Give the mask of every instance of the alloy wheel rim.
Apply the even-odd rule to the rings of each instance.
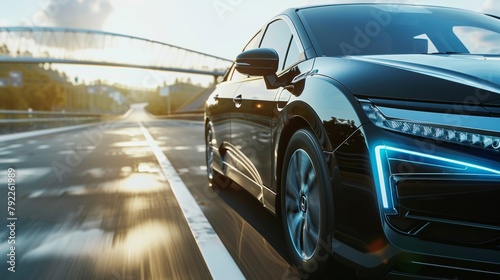
[[[311,159],[307,153],[302,149],[298,149],[292,156],[288,165],[286,179],[285,202],[286,215],[288,230],[294,248],[296,252],[302,259],[307,260],[311,258],[315,252],[319,238],[320,222],[319,186],[317,179],[317,174]]]

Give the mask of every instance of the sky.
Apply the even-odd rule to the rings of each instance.
[[[493,14],[500,16],[500,0],[394,0],[390,1],[380,0],[331,0],[327,1],[323,0],[18,0],[4,2],[0,11],[0,26],[46,26],[67,27],[99,30],[135,36],[162,42],[230,59],[234,59],[254,33],[267,21],[280,12],[288,8],[319,4],[366,2],[379,2],[425,4],[454,7]],[[166,78],[172,79],[172,75],[160,74]],[[135,75],[132,70],[130,75]]]

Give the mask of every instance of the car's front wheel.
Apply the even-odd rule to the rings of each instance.
[[[321,274],[326,263],[330,261],[331,251],[331,241],[333,230],[333,206],[328,169],[321,147],[314,134],[310,130],[302,129],[293,134],[286,150],[281,179],[281,202],[282,218],[286,242],[292,261],[302,278],[312,279],[317,277]]]

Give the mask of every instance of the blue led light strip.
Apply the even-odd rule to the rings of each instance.
[[[394,201],[392,195],[392,191],[389,186],[388,181],[390,174],[390,169],[387,175],[384,171],[384,167],[382,159],[382,153],[386,151],[391,151],[420,157],[453,164],[458,165],[491,173],[493,175],[500,175],[500,170],[498,170],[466,162],[422,153],[398,148],[388,146],[384,145],[380,145],[375,147],[375,156],[378,180],[379,185],[382,204],[383,207],[386,212],[397,212],[394,208]]]
[[[382,203],[384,209],[389,209],[389,204],[387,194],[386,179],[384,174],[381,156],[382,149],[387,149],[387,147],[385,146],[377,146],[375,149],[375,153],[377,169],[377,174],[381,193]]]

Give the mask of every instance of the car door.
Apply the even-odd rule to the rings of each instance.
[[[282,88],[272,89],[267,89],[264,79],[260,77],[250,77],[243,80],[233,99],[235,109],[231,119],[231,142],[233,146],[231,152],[232,164],[239,173],[230,177],[259,199],[263,199],[263,186],[270,190],[272,182],[273,158],[274,154],[271,131],[273,114],[276,107],[277,94],[282,91]],[[295,40],[289,24],[283,19],[278,19],[268,24],[260,44],[260,48],[272,48],[276,50],[279,56],[278,75],[300,59],[299,45]],[[290,60],[286,54],[290,54]]]
[[[213,127],[214,148],[224,147],[231,142],[231,121],[236,109],[233,102],[233,98],[241,84],[241,81],[247,78],[247,76],[239,73],[235,70],[235,64],[229,70],[224,79],[217,87],[208,101],[208,112],[211,117],[211,124]],[[257,48],[262,37],[261,30],[247,43],[243,51],[250,49]],[[214,166],[219,172],[224,173],[221,169],[226,169],[218,164],[221,161],[219,152],[214,155]]]

